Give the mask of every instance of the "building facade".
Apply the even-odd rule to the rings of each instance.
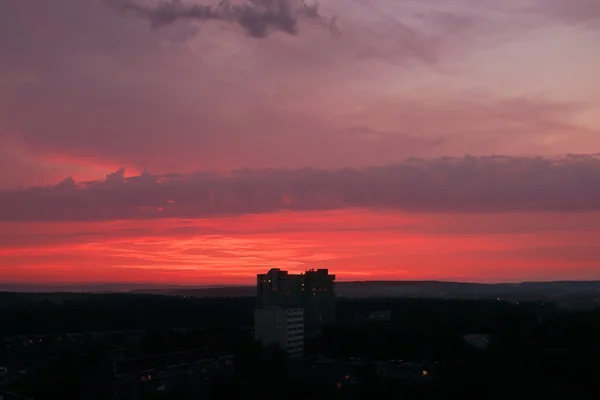
[[[254,328],[255,339],[263,345],[278,345],[281,349],[286,351],[291,357],[301,357],[303,353],[304,343],[304,308],[285,308],[275,307],[273,308],[259,308],[255,310],[254,319]]]

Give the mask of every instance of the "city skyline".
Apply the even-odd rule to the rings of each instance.
[[[481,282],[600,280],[600,86],[596,83],[600,62],[600,8],[595,0],[515,0],[496,2],[461,0],[402,1],[324,0],[316,4],[293,0],[242,0],[219,4],[216,0],[60,0],[36,3],[17,1],[0,4],[0,185],[0,283],[130,283],[200,285],[252,285],[257,274],[275,267],[294,272],[327,268],[341,280],[435,280]]]

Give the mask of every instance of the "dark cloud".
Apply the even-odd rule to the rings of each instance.
[[[301,0],[248,0],[242,5],[233,5],[227,0],[223,0],[216,6],[200,4],[185,4],[179,0],[161,1],[157,6],[153,7],[134,0],[105,0],[108,5],[126,12],[131,12],[149,20],[152,28],[159,28],[181,20],[207,21],[212,20],[222,21],[239,24],[251,36],[259,38],[266,37],[271,30],[277,30],[293,35],[297,33],[299,17],[310,19],[321,22],[335,32],[335,19],[325,17],[320,14],[316,3],[310,5]]]
[[[0,220],[8,221],[29,220],[72,220],[189,218],[274,212],[287,209],[300,211],[336,209],[359,207],[431,212],[575,211],[600,210],[600,155],[571,155],[560,158],[535,158],[496,156],[481,157],[443,158],[430,160],[410,159],[395,165],[357,169],[319,170],[310,168],[291,170],[240,170],[224,175],[202,173],[185,175],[155,176],[145,173],[140,176],[125,178],[123,169],[107,176],[105,180],[76,184],[70,178],[55,186],[0,192]]]

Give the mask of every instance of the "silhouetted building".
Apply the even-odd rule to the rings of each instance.
[[[313,337],[319,334],[323,325],[335,323],[335,296],[334,285],[335,275],[330,275],[327,269],[310,270],[303,274],[290,274],[279,269],[272,269],[266,274],[257,274],[257,309],[289,309],[302,308],[304,312],[304,337]]]
[[[286,271],[278,269],[272,269],[266,274],[261,274],[257,275],[257,290],[258,308],[272,308],[276,307],[287,308],[293,308],[304,307],[304,283],[302,275],[290,274]]]
[[[304,305],[305,311],[305,329],[307,337],[313,337],[319,334],[323,325],[328,324],[333,324],[335,321],[335,296],[334,285],[335,275],[330,275],[327,269],[320,269],[316,270],[309,270],[303,275],[304,279],[303,283],[305,295],[305,301]]]
[[[286,309],[280,308],[267,308],[263,309],[256,309],[254,317],[255,319],[255,339],[259,341],[264,345],[276,344],[282,349],[286,351],[292,357],[302,356],[304,344],[304,310],[301,308],[290,308]]]

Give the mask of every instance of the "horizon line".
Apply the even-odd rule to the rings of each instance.
[[[255,285],[250,283],[246,284],[198,284],[188,285],[176,283],[131,282],[48,282],[42,283],[22,282],[16,281],[14,282],[0,282],[0,288],[10,286],[136,286],[159,287],[201,288],[207,289],[212,288],[245,287],[254,287]],[[367,279],[365,280],[336,280],[335,283],[443,283],[466,284],[489,285],[504,285],[534,283],[585,283],[600,282],[600,279],[566,279],[544,280],[507,281],[489,282],[454,280],[416,280],[418,279],[404,280]]]

